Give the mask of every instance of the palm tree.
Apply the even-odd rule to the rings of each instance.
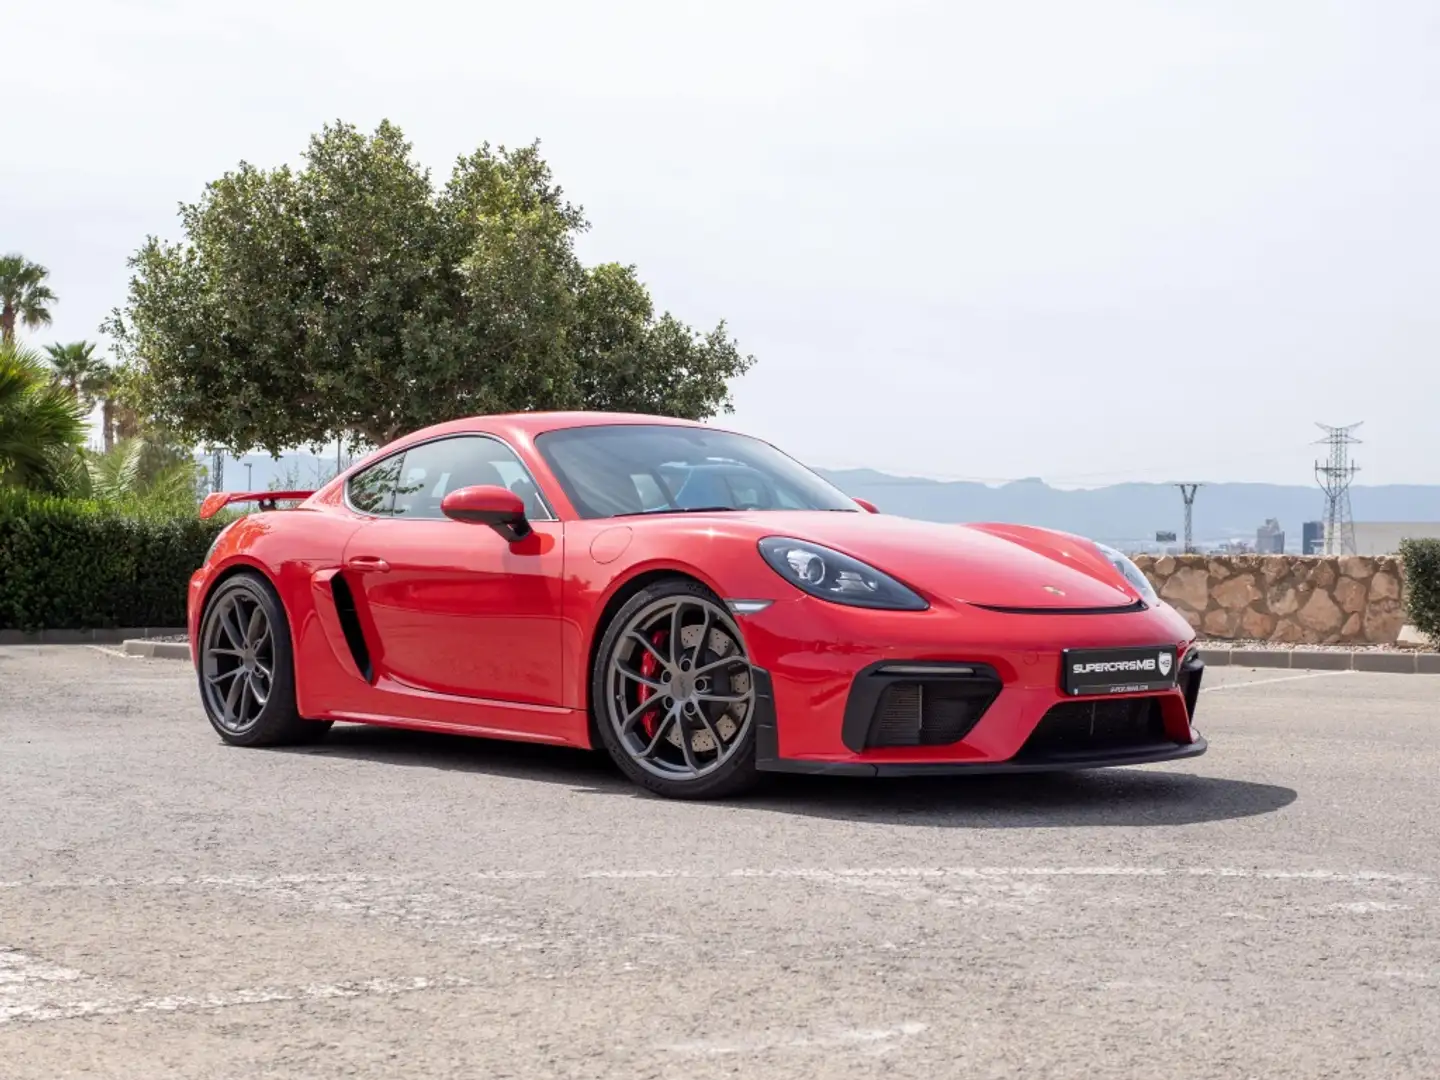
[[[187,457],[147,464],[147,458],[153,457],[158,449],[142,438],[125,438],[103,453],[82,450],[78,456],[79,467],[68,471],[62,485],[64,494],[97,502],[134,513],[155,513],[177,516],[192,514],[196,508],[199,467],[197,462]]]
[[[54,379],[71,393],[89,413],[98,402],[102,407],[102,433],[105,452],[111,450],[117,436],[117,401],[118,381],[115,370],[110,364],[94,355],[95,343],[81,341],[65,345],[57,344],[46,346]]]
[[[93,343],[81,341],[66,345],[54,344],[45,347],[54,379],[63,385],[78,400],[83,400],[85,395],[85,385],[97,368],[103,366],[103,361],[93,355],[95,347]],[[93,399],[89,405],[93,409]]]
[[[110,452],[115,443],[117,426],[117,415],[118,405],[116,399],[118,383],[113,366],[101,362],[83,385],[81,390],[92,400],[98,400],[102,410],[102,428],[103,446],[106,453]]]
[[[52,323],[49,305],[57,302],[57,297],[44,282],[50,272],[44,267],[27,260],[19,254],[0,255],[0,343],[10,344],[14,342],[17,321],[32,330]]]
[[[65,388],[54,383],[39,354],[11,343],[0,343],[0,485],[19,486],[52,491],[63,487],[85,438],[85,415],[82,407]]]

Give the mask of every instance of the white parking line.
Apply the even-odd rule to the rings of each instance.
[[[471,986],[470,980],[454,976],[377,978],[347,982],[243,988],[198,995],[176,994],[149,997],[121,992],[104,981],[21,952],[0,947],[0,1026],[12,1022],[60,1020],[145,1013],[167,1013],[222,1010],[240,1006],[374,996],[388,997],[423,991],[456,989]]]
[[[364,874],[296,874],[271,876],[171,876],[151,878],[85,878],[0,881],[0,890],[190,889],[271,892],[307,885],[331,886],[338,885],[419,888],[439,879],[448,883],[637,880],[813,879],[866,878],[918,879],[1091,878],[1174,879],[1193,878],[1242,879],[1372,885],[1377,884],[1429,886],[1437,881],[1432,875],[1381,870],[1348,870],[1199,866],[1138,866],[1112,865],[1048,866],[928,866],[835,867],[647,868],[609,868],[589,870],[472,871],[454,874],[434,873],[386,875]]]
[[[1239,688],[1259,686],[1331,676],[1352,675],[1356,673],[1349,670],[1338,670],[1336,671],[1319,671],[1267,679],[1228,683],[1203,687],[1200,692],[1204,693]]]

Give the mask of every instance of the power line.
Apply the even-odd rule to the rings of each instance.
[[[1361,423],[1344,426],[1332,426],[1316,423],[1326,434],[1325,438],[1317,441],[1317,445],[1326,445],[1329,451],[1326,463],[1315,462],[1315,471],[1317,479],[1326,497],[1324,516],[1324,555],[1355,554],[1354,526],[1350,498],[1350,487],[1358,466],[1348,460],[1348,447],[1361,442],[1351,434]]]
[[[1203,484],[1198,482],[1181,482],[1174,485],[1180,490],[1184,504],[1184,528],[1183,532],[1184,544],[1183,551],[1190,554],[1193,550],[1192,510],[1196,493]]]

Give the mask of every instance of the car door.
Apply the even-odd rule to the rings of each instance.
[[[377,681],[387,678],[418,690],[477,699],[554,706],[561,705],[561,581],[564,535],[519,458],[502,441],[485,435],[456,435],[418,444],[368,469],[380,478],[369,486],[358,476],[351,508],[372,516],[347,542],[343,563],[371,635]],[[513,544],[490,527],[446,519],[440,502],[449,491],[476,485],[501,485],[523,496],[533,533]],[[387,502],[385,485],[394,484]]]

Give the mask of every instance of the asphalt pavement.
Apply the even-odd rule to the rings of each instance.
[[[285,752],[226,748],[203,721],[189,664],[72,647],[0,649],[0,1078],[237,1078],[682,1077],[1121,1078],[1438,1077],[1440,1062],[1440,676],[1220,669],[1209,672],[1198,718],[1211,752],[1190,762],[1065,776],[883,781],[783,778],[755,797],[722,804],[678,804],[639,794],[597,754],[340,726],[320,746]]]

